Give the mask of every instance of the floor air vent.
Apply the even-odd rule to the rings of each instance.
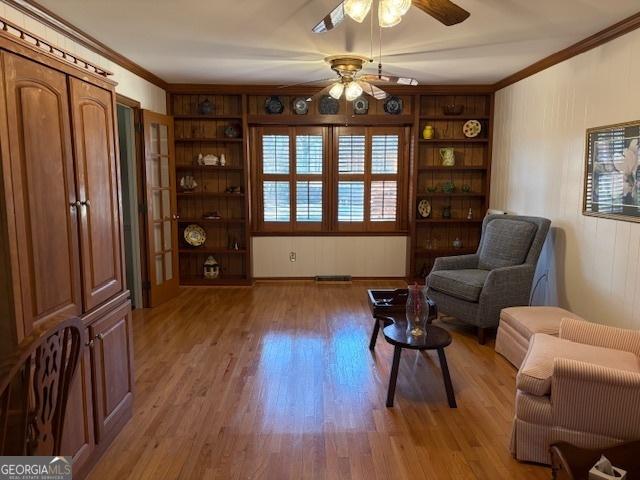
[[[315,279],[316,283],[325,284],[334,284],[351,283],[352,279],[351,275],[327,275],[325,276],[316,276]]]

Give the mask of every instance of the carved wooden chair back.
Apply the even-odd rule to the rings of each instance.
[[[83,342],[84,328],[82,322],[75,317],[61,321],[58,319],[43,325],[22,341],[15,352],[0,361],[0,455],[39,455],[46,456],[59,455],[67,400],[71,383],[78,363],[80,350]]]

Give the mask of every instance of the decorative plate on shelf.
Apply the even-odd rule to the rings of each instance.
[[[197,247],[201,246],[205,243],[206,239],[206,233],[204,229],[200,226],[196,224],[190,224],[185,228],[184,233],[184,238],[187,243],[192,246]]]
[[[300,115],[304,115],[308,113],[309,106],[308,103],[304,97],[298,97],[294,99],[293,104],[293,109],[295,114]]]
[[[403,109],[403,104],[402,99],[397,96],[390,96],[384,103],[384,111],[388,114],[397,115],[402,113]]]
[[[478,136],[482,129],[481,123],[477,120],[468,120],[463,126],[463,131],[464,135],[468,138],[473,138]]]
[[[430,201],[424,199],[419,202],[418,207],[418,212],[421,218],[426,218],[430,217],[432,209]]]
[[[334,115],[338,113],[339,109],[339,101],[328,95],[327,95],[322,97],[319,104],[319,108],[320,114],[327,115]]]
[[[364,115],[368,113],[369,103],[367,99],[363,96],[359,96],[353,103],[353,110],[355,115]]]
[[[224,131],[224,135],[228,138],[236,138],[240,137],[240,127],[237,125],[230,125],[226,127]]]
[[[266,100],[265,105],[265,109],[268,114],[281,114],[284,110],[284,106],[282,102],[278,96],[271,96]]]

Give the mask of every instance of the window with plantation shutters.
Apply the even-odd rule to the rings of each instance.
[[[289,156],[289,135],[265,135],[262,140],[263,162],[263,174],[288,174],[290,161]]]
[[[365,143],[366,139],[365,135],[340,135],[338,138],[338,169],[340,174],[364,174],[365,168]]]
[[[408,219],[402,218],[407,194],[407,171],[404,165],[404,139],[409,135],[406,127],[274,127],[254,127],[252,136],[254,171],[253,184],[254,232],[258,234],[343,232],[364,233],[405,233]]]
[[[373,222],[392,222],[396,221],[397,207],[397,181],[393,180],[384,180],[380,181],[371,181],[371,199],[370,220]]]
[[[396,230],[398,225],[401,145],[401,129],[367,127],[365,128],[337,128],[337,164],[338,176],[337,199],[337,215],[338,229],[342,231],[385,231]]]
[[[290,186],[288,181],[264,181],[263,185],[264,203],[264,222],[290,222]]]
[[[293,231],[321,231],[324,219],[325,204],[326,162],[326,129],[318,127],[312,128],[277,127],[272,129],[260,129],[258,135],[260,140],[259,159],[258,163],[261,207],[258,217],[261,230],[278,232]]]

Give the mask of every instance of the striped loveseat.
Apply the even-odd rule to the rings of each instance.
[[[605,326],[575,319],[563,318],[558,337],[542,334],[533,334],[527,354],[517,376],[516,408],[511,445],[512,454],[519,460],[550,464],[549,447],[553,442],[564,441],[586,448],[605,448],[622,442],[640,439],[640,332]]]

